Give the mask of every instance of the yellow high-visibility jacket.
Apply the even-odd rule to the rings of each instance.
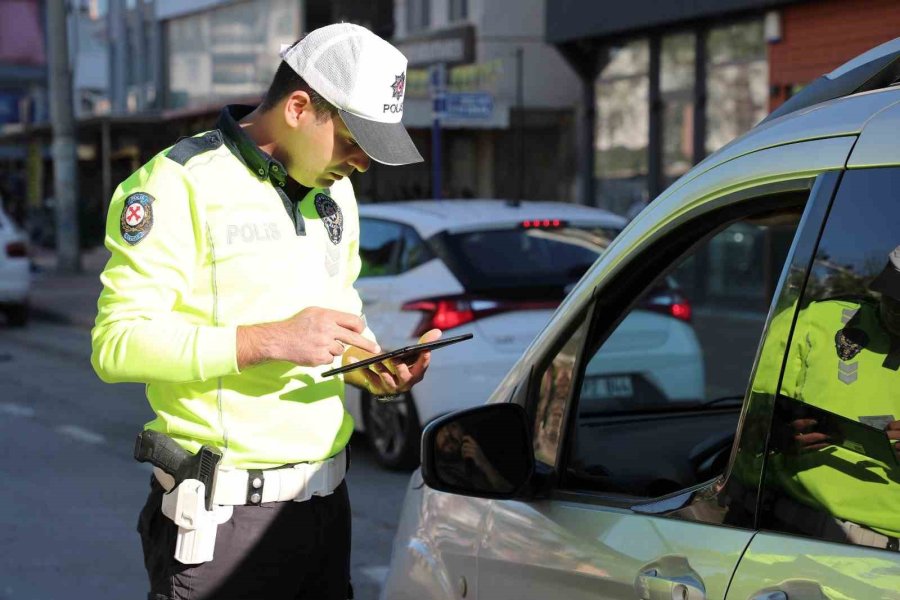
[[[186,139],[157,155],[116,188],[109,210],[104,243],[112,255],[101,276],[103,286],[92,336],[92,363],[99,376],[106,382],[143,382],[156,418],[145,426],[167,434],[193,453],[204,443],[224,451],[223,464],[243,468],[264,468],[297,462],[323,460],[339,452],[347,443],[355,425],[343,405],[344,383],[341,377],[320,377],[331,365],[311,369],[284,362],[268,362],[239,371],[236,358],[236,328],[240,325],[279,321],[313,305],[361,315],[362,304],[353,286],[360,270],[358,212],[351,183],[343,179],[328,189],[307,189],[286,177],[282,164],[258,149],[236,124],[242,109],[228,107],[215,130]]]

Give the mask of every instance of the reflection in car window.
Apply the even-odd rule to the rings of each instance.
[[[599,331],[597,342],[586,342],[584,373],[576,407],[576,422],[569,442],[568,487],[646,498],[658,497],[712,479],[724,471],[732,445],[740,409],[769,307],[803,209],[797,206],[734,223],[707,238],[665,270],[645,291],[608,337]]]
[[[900,219],[900,207],[896,200],[896,190],[900,188],[900,169],[872,169],[846,172],[836,196],[798,309],[779,391],[766,468],[764,511],[761,526],[770,529],[827,540],[897,550],[900,533],[900,474],[896,449],[890,439],[900,440],[900,398],[896,391],[900,378],[900,235],[896,226]],[[774,318],[771,328],[790,329],[792,309]]]
[[[575,367],[576,357],[583,343],[588,326],[588,319],[585,318],[574,334],[568,339],[563,347],[546,368],[540,378],[540,387],[533,410],[534,418],[534,451],[536,461],[549,465],[555,465],[566,405],[571,395]]]
[[[393,274],[397,273],[397,254],[400,248],[402,236],[402,226],[398,224],[376,219],[370,219],[362,218],[360,229],[360,247],[359,251],[361,262],[360,277],[380,276]]]

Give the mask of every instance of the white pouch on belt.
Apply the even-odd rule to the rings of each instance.
[[[197,479],[185,479],[173,490],[163,496],[161,509],[163,514],[172,520],[178,527],[174,558],[184,564],[199,564],[213,559],[217,527],[231,518],[233,511],[233,506],[214,505],[212,510],[205,510],[205,485]]]

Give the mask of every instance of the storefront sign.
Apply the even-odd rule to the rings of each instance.
[[[487,93],[480,92],[470,93],[449,93],[445,94],[445,113],[447,118],[454,119],[487,119],[491,117],[494,109],[493,96]]]
[[[417,67],[426,66],[437,63],[443,63],[452,65],[470,63],[474,61],[475,53],[474,44],[475,40],[474,29],[471,25],[460,28],[442,31],[420,38],[408,38],[395,44],[398,49],[407,57],[409,67]]]

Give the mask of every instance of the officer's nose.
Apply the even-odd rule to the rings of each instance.
[[[358,146],[356,145],[347,162],[359,172],[364,172],[368,170],[371,160],[367,154]]]

